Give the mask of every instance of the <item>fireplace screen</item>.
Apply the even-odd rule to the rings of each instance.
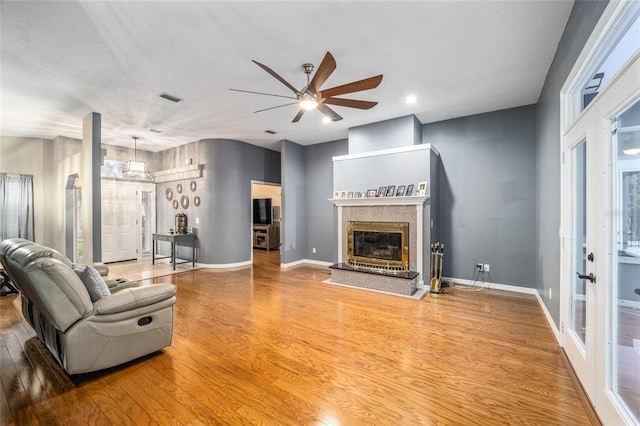
[[[350,266],[389,271],[409,271],[409,258],[408,223],[400,222],[365,222],[349,221],[347,226],[348,238],[348,245],[347,262]]]

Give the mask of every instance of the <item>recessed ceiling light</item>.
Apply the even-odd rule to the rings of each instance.
[[[266,132],[264,133],[267,133],[273,135],[277,134],[277,132],[269,129],[268,129],[264,131]]]
[[[407,104],[415,104],[417,101],[417,99],[415,95],[408,95],[405,100]]]
[[[328,117],[324,116],[322,121],[326,124],[326,123],[330,123],[332,120]]]

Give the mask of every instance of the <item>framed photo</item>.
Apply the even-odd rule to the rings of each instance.
[[[347,194],[347,198],[349,199],[353,198],[353,192],[348,192]]]
[[[340,191],[334,191],[333,198],[335,199],[339,199],[340,197]]]
[[[414,185],[412,184],[406,186],[405,196],[411,196],[413,191]]]
[[[398,197],[404,196],[405,192],[405,185],[401,185],[399,186],[398,187],[395,196]]]
[[[387,187],[386,194],[385,196],[388,197],[393,197],[394,195],[395,189],[395,185],[391,185]]]
[[[362,193],[360,192],[354,192],[354,198],[362,198]]]
[[[422,182],[418,183],[418,186],[416,191],[416,195],[418,196],[422,196],[426,195],[427,188],[428,186],[428,182],[426,181],[424,182]]]
[[[386,193],[386,188],[387,187],[383,186],[379,188],[376,196],[379,197],[384,197]]]
[[[366,197],[368,198],[372,197],[376,197],[377,195],[376,191],[375,189],[371,189],[366,192]]]

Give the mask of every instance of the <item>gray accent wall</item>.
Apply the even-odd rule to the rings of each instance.
[[[306,210],[307,208],[306,223],[307,245],[305,258],[310,260],[335,263],[337,259],[337,214],[334,205],[328,200],[333,197],[333,157],[347,154],[348,144],[347,139],[308,146],[304,150],[304,168],[306,176],[307,189],[306,193],[307,197]],[[316,248],[316,253],[313,253],[313,248]]]
[[[536,188],[535,105],[520,107],[423,125],[423,143],[431,143],[440,153],[440,160],[437,226],[439,240],[444,243],[447,250],[444,261],[444,276],[472,280],[476,263],[490,264],[491,282],[526,287],[535,287],[536,241]]]
[[[536,280],[535,285],[547,309],[557,326],[560,324],[560,244],[559,236],[560,216],[560,149],[561,145],[560,132],[560,91],[565,81],[604,10],[609,2],[603,1],[576,1],[556,51],[537,105],[536,126],[536,150],[535,154],[537,162],[536,177],[537,195],[536,217],[538,231],[536,241]],[[549,289],[552,289],[552,299],[549,298]]]
[[[219,139],[206,139],[163,152],[165,169],[180,167],[184,165],[184,158],[191,158],[194,164],[203,164],[202,178],[190,179],[181,181],[184,193],[188,193],[189,182],[193,180],[197,182],[196,194],[201,197],[201,205],[196,207],[191,201],[188,209],[174,210],[165,197],[165,189],[170,186],[174,188],[178,182],[159,183],[156,188],[157,206],[157,230],[164,232],[175,223],[175,213],[186,212],[191,226],[198,237],[198,262],[210,265],[226,265],[247,262],[251,259],[252,246],[251,191],[252,180],[275,183],[280,183],[280,153],[235,140]],[[180,255],[190,259],[189,249],[180,248]],[[200,223],[195,223],[196,216]],[[161,252],[167,253],[165,247]]]
[[[422,129],[420,121],[413,115],[410,115],[356,127],[350,128],[348,141],[349,147],[349,154],[363,153],[387,149],[405,147],[420,144],[422,139]]]
[[[281,264],[287,264],[305,259],[307,244],[306,221],[307,217],[306,202],[307,189],[305,167],[305,151],[303,146],[284,139],[281,144],[282,184],[282,221],[283,245],[281,249]]]

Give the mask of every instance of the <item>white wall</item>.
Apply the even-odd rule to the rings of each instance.
[[[50,190],[53,177],[53,166],[51,162],[44,160],[52,158],[53,145],[51,140],[36,138],[0,137],[0,172],[33,175],[34,213],[34,235],[36,242],[51,246],[53,239],[53,229],[50,217],[53,196]]]

